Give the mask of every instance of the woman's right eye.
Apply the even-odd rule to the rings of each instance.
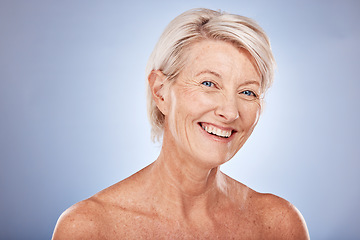
[[[200,84],[202,84],[208,87],[213,87],[214,85],[215,84],[209,81],[205,81]]]

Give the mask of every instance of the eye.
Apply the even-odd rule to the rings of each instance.
[[[240,93],[244,94],[248,96],[252,96],[256,97],[256,95],[253,91],[247,90],[244,91]]]
[[[201,83],[203,85],[207,87],[213,87],[214,85],[214,83],[209,81],[205,81]]]

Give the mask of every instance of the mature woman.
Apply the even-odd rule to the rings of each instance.
[[[252,20],[241,16],[204,9],[194,9],[186,12],[175,18],[164,31],[149,60],[147,68],[148,84],[148,109],[154,139],[162,139],[162,147],[159,157],[150,165],[128,178],[73,206],[63,213],[58,222],[54,234],[53,239],[305,239],[309,238],[305,223],[299,211],[287,201],[274,195],[258,193],[221,172],[219,166],[233,157],[248,139],[257,123],[262,109],[262,100],[265,92],[272,82],[274,63],[269,41],[263,30]]]

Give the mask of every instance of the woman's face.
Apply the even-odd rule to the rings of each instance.
[[[235,155],[249,137],[258,121],[261,109],[260,98],[260,87],[261,79],[251,56],[246,50],[237,48],[231,44],[223,41],[204,40],[191,46],[185,55],[187,64],[169,88],[165,96],[165,103],[168,110],[165,119],[164,141],[168,142],[171,151],[177,152],[183,157],[189,157],[208,167],[215,167],[227,161]]]

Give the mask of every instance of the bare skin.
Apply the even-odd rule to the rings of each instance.
[[[258,193],[219,172],[216,173],[223,178],[228,187],[227,194],[218,187],[200,196],[183,196],[179,202],[171,201],[166,189],[170,186],[157,177],[157,167],[154,163],[137,174],[101,192],[89,199],[81,202],[68,209],[60,218],[53,239],[308,239],[304,221],[296,209],[289,203],[284,200],[273,195]],[[153,179],[157,183],[153,185]],[[208,201],[213,198],[217,200]]]
[[[157,165],[153,164],[120,183],[116,184],[92,197],[75,205],[62,214],[54,234],[54,239],[309,239],[304,220],[299,213],[290,203],[274,195],[257,193],[244,185],[232,179],[220,172],[216,172],[226,183],[228,187],[227,193],[223,192],[222,187],[218,187],[200,196],[183,195],[181,200],[177,202],[171,200],[167,190],[170,186],[157,176]],[[210,194],[212,197],[205,197]],[[217,200],[209,201],[212,198]]]
[[[250,135],[257,122],[261,109],[260,92],[260,78],[250,54],[225,42],[205,40],[193,45],[187,54],[188,63],[175,82],[170,86],[165,76],[159,71],[154,71],[149,77],[149,83],[153,93],[153,97],[158,107],[165,116],[163,143],[161,152],[157,160],[152,164],[128,178],[71,207],[60,216],[52,238],[56,240],[65,239],[309,239],[305,221],[295,207],[285,200],[274,195],[258,193],[224,174],[219,170],[219,166],[233,157]]]

